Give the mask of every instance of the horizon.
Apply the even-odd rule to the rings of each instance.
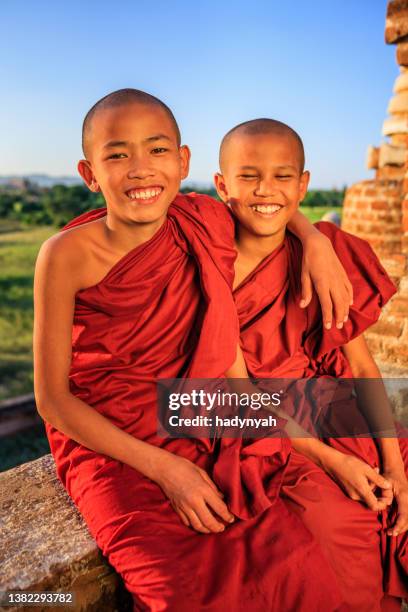
[[[76,177],[76,162],[81,158],[80,134],[83,117],[91,105],[108,92],[127,86],[141,88],[164,100],[173,110],[181,126],[183,139],[192,149],[191,173],[184,183],[210,185],[218,168],[217,153],[221,137],[231,126],[253,117],[273,116],[294,127],[304,139],[312,189],[338,189],[374,175],[364,167],[368,145],[379,145],[382,140],[381,131],[394,81],[398,73],[394,49],[384,43],[386,0],[372,0],[355,5],[351,0],[314,1],[306,7],[300,2],[288,6],[260,0],[249,11],[243,1],[226,1],[221,7],[213,0],[202,7],[183,0],[171,7],[162,0],[154,8],[144,0],[136,7],[128,0],[123,1],[120,15],[106,0],[84,6],[77,0],[62,8],[47,0],[31,6],[17,0],[2,6],[1,40],[3,82],[8,83],[0,102],[3,138],[0,143],[0,176],[26,176],[31,174]],[[135,36],[134,24],[152,23],[154,19],[155,29],[139,27]]]

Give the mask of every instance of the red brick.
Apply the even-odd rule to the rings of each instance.
[[[390,308],[389,313],[395,315],[400,314],[404,315],[408,317],[408,297],[400,297],[398,294],[393,300],[390,306]]]
[[[390,166],[386,166],[382,168],[379,168],[376,172],[376,178],[379,180],[393,180],[402,181],[405,175],[405,169],[403,168]]]
[[[363,189],[362,195],[370,197],[375,196],[373,197],[377,196],[377,190],[371,187],[370,187]]]
[[[405,255],[400,254],[393,254],[382,258],[381,262],[387,272],[390,276],[400,278],[406,273],[407,269],[408,259]]]
[[[403,329],[404,325],[402,320],[391,321],[385,319],[378,322],[370,328],[370,333],[375,333],[384,336],[389,336],[397,338],[401,336]]]
[[[389,206],[389,203],[385,200],[376,200],[372,202],[371,205],[374,210],[388,210]]]

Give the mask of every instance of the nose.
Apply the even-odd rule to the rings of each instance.
[[[269,197],[276,193],[277,189],[276,183],[273,178],[262,178],[258,183],[254,192],[254,195],[261,197]]]
[[[149,164],[149,160],[144,156],[133,157],[131,165],[128,171],[128,179],[139,179],[143,180],[151,177],[155,175],[154,168]]]

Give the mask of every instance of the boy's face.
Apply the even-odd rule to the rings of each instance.
[[[91,122],[88,159],[79,161],[78,170],[90,188],[95,191],[102,191],[106,201],[109,212],[125,222],[152,223],[162,220],[180,188],[180,182],[188,175],[190,152],[186,146],[178,146],[175,128],[165,111],[157,106],[131,103],[117,107],[98,111]]]
[[[239,222],[243,226],[252,234],[260,236],[273,236],[281,233],[283,237],[287,224],[297,209],[300,202],[306,194],[309,178],[309,172],[302,172],[298,144],[292,136],[272,134],[252,135],[236,134],[227,145],[223,161],[222,174],[215,175],[215,182],[218,193],[222,200],[229,203],[233,213]]]

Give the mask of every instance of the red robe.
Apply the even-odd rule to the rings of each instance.
[[[99,547],[122,576],[127,589],[132,593],[135,610],[220,612],[226,609],[251,611],[278,610],[289,612],[338,610],[341,603],[335,576],[327,566],[319,546],[300,520],[278,496],[290,448],[289,440],[281,438],[248,441],[230,440],[161,439],[157,434],[155,379],[188,376],[198,378],[221,378],[235,358],[239,326],[231,289],[234,257],[232,220],[227,212],[209,197],[178,195],[164,224],[149,241],[135,248],[114,265],[102,281],[76,294],[74,315],[70,380],[71,391],[129,434],[183,456],[206,470],[223,491],[231,511],[239,518],[221,534],[201,534],[184,526],[159,486],[128,465],[83,447],[47,423],[47,433],[59,478],[83,516]],[[84,214],[66,227],[72,227],[105,216],[105,209]]]
[[[378,319],[382,307],[395,292],[395,288],[371,248],[365,241],[346,233],[329,223],[318,223],[319,229],[329,237],[351,280],[354,290],[354,303],[350,311],[350,319],[341,330],[336,329],[328,331],[323,328],[320,308],[316,296],[308,309],[299,308],[302,250],[300,242],[289,231],[284,243],[266,258],[236,289],[234,293],[241,324],[241,343],[249,372],[255,378],[307,378],[319,376],[342,378],[352,378],[350,366],[340,347],[359,335]],[[350,499],[336,483],[320,468],[293,449],[285,474],[282,495],[289,505],[300,517],[320,543],[330,564],[336,572],[348,609],[359,612],[399,609],[400,601],[395,598],[408,596],[407,533],[392,539],[385,532],[387,510],[378,515],[360,503]],[[330,438],[325,441],[343,452],[357,456],[374,467],[381,465],[375,442],[368,438]],[[399,440],[405,464],[408,469],[408,446],[405,440]],[[308,429],[310,416],[297,413],[294,405],[294,412],[303,426]],[[320,408],[323,413],[331,407],[321,401]],[[333,409],[329,417],[334,419]]]

